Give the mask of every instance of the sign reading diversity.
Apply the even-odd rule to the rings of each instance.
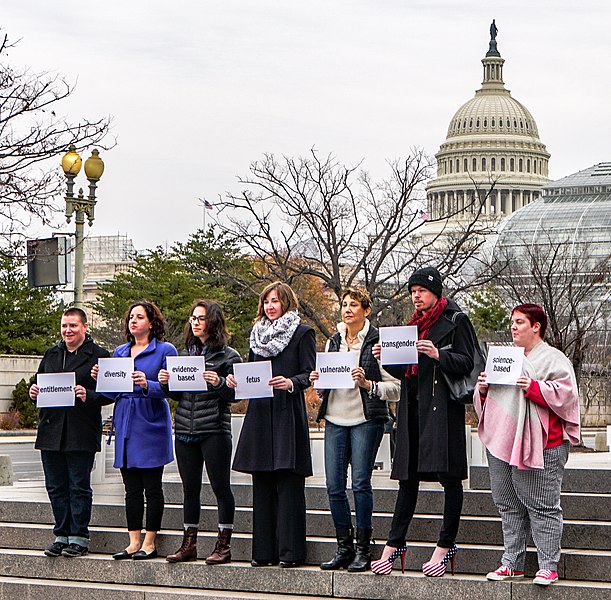
[[[314,384],[315,389],[353,389],[356,385],[351,374],[352,370],[358,366],[358,354],[355,352],[317,352],[316,370],[319,374],[319,378]]]
[[[169,380],[168,384],[171,391],[203,391],[207,390],[207,385],[203,378],[203,374],[205,370],[205,360],[203,356],[168,356],[166,360],[169,374]]]
[[[98,362],[99,368],[97,380],[96,391],[101,392],[133,392],[133,385],[132,374],[134,371],[134,358],[100,358]]]
[[[501,385],[516,385],[516,381],[521,375],[522,367],[524,356],[524,349],[520,347],[510,346],[490,346],[488,350],[488,356],[485,369],[487,383]]]
[[[394,327],[381,327],[379,330],[380,334],[381,354],[381,364],[397,365],[418,364],[418,352],[416,348],[416,342],[418,338],[417,326],[396,326]]]
[[[74,371],[69,373],[37,374],[37,385],[39,388],[39,394],[37,398],[37,407],[66,407],[75,405],[75,395],[74,388],[76,384]]]
[[[273,396],[273,388],[268,384],[272,377],[272,372],[271,361],[258,361],[247,363],[237,363],[233,365],[234,374],[237,384],[235,398],[237,400],[259,398],[269,398]]]

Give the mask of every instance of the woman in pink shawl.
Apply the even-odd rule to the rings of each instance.
[[[525,355],[522,372],[515,386],[487,385],[486,373],[480,373],[473,403],[479,418],[478,435],[487,449],[492,495],[501,516],[505,549],[500,568],[486,575],[489,580],[523,579],[527,540],[530,532],[537,549],[539,569],[534,579],[535,584],[548,585],[558,580],[557,565],[559,561],[562,532],[562,513],[560,497],[564,467],[568,457],[570,444],[578,444],[580,434],[579,398],[573,367],[565,355],[543,341],[547,325],[547,317],[542,307],[536,304],[525,304],[514,307],[511,317],[511,333],[516,346],[524,348]]]

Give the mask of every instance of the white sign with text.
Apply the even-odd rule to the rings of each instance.
[[[133,392],[133,385],[132,374],[134,371],[134,358],[100,358],[98,362],[99,369],[98,373],[96,389],[97,392]]]
[[[418,364],[418,352],[416,348],[416,342],[418,339],[418,331],[416,326],[396,326],[394,327],[380,327],[381,363],[389,365],[397,365]]]
[[[524,349],[520,347],[510,346],[490,346],[488,349],[488,356],[485,369],[487,383],[501,385],[516,385],[517,379],[521,376],[524,353]]]
[[[352,378],[351,371],[358,366],[358,354],[355,352],[317,352],[316,370],[319,374],[319,379],[314,382],[314,389],[353,389],[356,384]]]
[[[271,361],[258,361],[247,363],[237,363],[233,365],[234,374],[237,384],[235,398],[237,400],[259,398],[269,398],[273,396],[273,388],[268,384],[272,377],[272,370]]]
[[[75,372],[66,373],[37,374],[37,385],[39,388],[39,393],[36,404],[38,408],[45,407],[69,407],[75,405],[75,394],[74,390],[75,384]]]
[[[166,360],[169,374],[169,380],[168,384],[171,391],[207,391],[207,385],[203,378],[203,374],[205,370],[205,360],[203,356],[168,356]]]

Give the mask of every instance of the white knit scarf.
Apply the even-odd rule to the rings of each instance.
[[[286,348],[300,323],[300,317],[296,311],[289,311],[277,319],[272,321],[266,317],[262,318],[254,324],[250,337],[250,348],[256,354],[268,358],[276,356]]]

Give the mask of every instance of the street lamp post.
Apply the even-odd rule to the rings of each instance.
[[[74,195],[74,180],[80,171],[82,164],[82,160],[75,147],[71,144],[68,151],[62,159],[62,168],[67,180],[67,187],[65,199],[66,205],[66,219],[69,224],[74,213],[75,217],[75,250],[74,254],[75,272],[75,288],[74,305],[79,308],[83,308],[84,253],[83,247],[85,216],[91,228],[94,220],[94,212],[96,201],[96,194],[97,183],[104,172],[104,164],[97,149],[93,149],[91,157],[85,161],[85,174],[89,182],[89,194],[86,198],[81,187],[77,196]]]

